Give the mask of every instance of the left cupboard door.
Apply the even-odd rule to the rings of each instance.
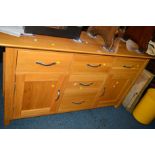
[[[16,73],[15,93],[14,98],[14,119],[20,118],[37,116],[49,114],[56,113],[57,109],[58,106],[61,99],[62,87],[64,79],[65,76],[60,74],[40,74],[42,73],[33,74]]]

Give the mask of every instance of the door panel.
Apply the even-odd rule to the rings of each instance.
[[[58,92],[61,88],[59,87],[61,86],[64,79],[64,78],[65,77],[60,74],[55,75],[51,74],[47,74],[44,76],[40,74],[40,75],[35,74],[37,75],[32,74],[32,78],[30,78],[31,76],[31,74],[17,74],[16,77],[16,84],[14,104],[14,118],[18,118],[31,115],[39,115],[40,113],[47,114],[51,112],[55,112],[59,101],[56,101],[58,93]]]
[[[135,73],[131,73],[116,71],[112,71],[112,72],[107,79],[104,86],[103,87],[101,92],[99,93],[98,98],[96,102],[97,107],[101,107],[105,105],[114,105],[118,104],[120,100],[124,95],[128,89],[131,85],[132,83],[133,78],[134,80]]]
[[[47,81],[41,82],[43,81],[39,81],[33,82],[35,81],[26,81],[24,84],[24,88],[22,106],[22,110],[38,109],[43,108],[50,107],[50,106],[52,102],[52,98],[54,94],[55,89],[54,86],[56,86],[58,81]]]

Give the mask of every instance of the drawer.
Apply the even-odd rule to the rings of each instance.
[[[72,74],[73,73],[102,73],[107,72],[111,69],[112,61],[113,61],[113,57],[109,56],[99,56],[93,55],[79,54],[75,54],[73,58],[73,63],[71,67]]]
[[[57,111],[61,112],[64,112],[77,110],[88,109],[93,107],[95,102],[94,103],[95,94],[91,93],[93,94],[85,95],[87,94],[75,95],[77,94],[68,95],[68,94],[63,96],[61,104],[60,103],[59,110]]]
[[[72,58],[72,54],[68,53],[63,53],[42,51],[26,50],[18,50],[17,68],[17,72],[65,72],[69,70],[69,68]]]
[[[105,79],[107,75],[98,75],[88,74],[86,75],[71,75],[68,80],[66,86],[66,91],[68,88],[68,91],[79,91],[79,92],[83,91],[87,91],[87,92],[91,90],[98,91],[98,90],[104,83]]]
[[[115,68],[121,69],[123,69],[130,70],[128,69],[133,70],[137,70],[143,68],[144,64],[145,64],[146,60],[133,58],[127,58],[119,57],[121,58],[117,57],[119,58],[115,58],[115,60],[112,65],[112,68],[117,69]]]

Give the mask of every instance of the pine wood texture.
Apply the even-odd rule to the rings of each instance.
[[[51,114],[95,108],[107,106],[119,106],[138,77],[145,67],[151,57],[144,54],[139,54],[125,50],[125,45],[121,43],[118,53],[108,53],[101,49],[102,40],[100,38],[92,39],[86,33],[82,33],[83,44],[77,43],[72,40],[68,39],[44,36],[22,37],[18,38],[0,33],[0,45],[12,47],[17,47],[15,48],[6,48],[4,56],[3,87],[3,91],[5,103],[5,115],[4,122],[8,125],[10,120]]]
[[[62,103],[60,105],[58,112],[66,112],[80,110],[86,109],[93,108],[93,107],[95,100],[94,101],[95,97],[95,93],[94,92],[90,92],[87,94],[84,93],[78,94],[74,92],[72,92],[66,95],[67,94],[65,94],[62,99]]]
[[[123,94],[120,98],[120,102],[119,102],[114,106],[117,107],[121,105],[123,100],[131,88],[134,84],[137,78],[138,78],[145,68],[149,61],[149,59],[145,59],[145,61],[143,61],[143,65],[142,63],[140,68],[138,68],[140,69],[135,72],[132,71],[134,70],[129,71],[131,70],[127,70],[128,73],[131,73],[133,78],[132,77],[132,81],[131,84],[127,87],[126,88],[124,92],[124,96]]]
[[[72,59],[72,54],[64,53],[51,52],[39,51],[36,52],[35,50],[18,50],[18,51],[17,70],[15,71],[20,72],[44,72],[48,73],[53,72],[67,72]]]
[[[3,53],[3,96],[5,96],[5,55],[6,55],[4,51]]]
[[[97,75],[87,74],[86,72],[86,74],[70,75],[67,80],[65,86],[66,86],[65,89],[62,99],[62,101],[59,107],[58,112],[66,112],[78,110],[93,108],[96,98],[96,96],[101,89],[101,87],[104,83],[105,82],[106,74],[102,75]]]
[[[129,72],[120,72],[119,70],[115,71],[113,70],[109,75],[103,87],[96,104],[97,104],[97,107],[99,107],[105,104],[105,103],[108,104],[108,103],[111,104],[113,103],[115,105],[118,103],[122,95],[123,97],[124,95],[125,89],[127,89],[131,84],[133,79],[136,74],[132,74]]]
[[[140,69],[141,69],[141,68],[145,62],[147,60],[143,59],[139,59],[127,58],[123,58],[123,59],[119,57],[116,57],[114,62],[112,66],[113,69],[121,69],[125,70],[136,71]]]
[[[13,114],[8,120],[52,114],[72,111],[88,109],[101,107],[108,106],[116,106],[120,105],[122,100],[125,96],[132,85],[134,81],[138,76],[148,61],[148,59],[133,58],[129,58],[109,56],[104,56],[90,55],[89,58],[87,54],[71,54],[51,52],[46,51],[22,50],[17,50],[19,56],[14,56],[14,61],[17,59],[15,63],[16,69],[14,67],[14,75],[12,75],[14,78],[14,90],[11,91],[14,96],[11,109]],[[38,59],[46,64],[50,63],[57,60],[57,57],[61,61],[63,65],[58,67],[54,66],[41,66],[35,63]],[[10,70],[13,69],[11,65]]]
[[[102,75],[98,75],[86,74],[85,75],[81,74],[76,75],[75,73],[75,75],[73,74],[74,75],[71,74],[68,80],[66,85],[66,89],[72,90],[75,91],[80,91],[82,90],[87,91],[91,89],[96,90],[98,90],[101,86],[101,85],[105,80],[106,74]]]
[[[89,56],[86,54],[74,54],[73,61],[74,62],[71,66],[71,72],[74,74],[84,73],[88,73],[103,74],[107,72],[111,69],[111,65],[113,61],[114,60],[112,56],[105,56],[89,55]]]
[[[16,64],[17,54],[17,50],[12,48],[6,48],[5,59],[4,71],[4,75],[5,79],[3,79],[4,81],[4,89],[5,93],[4,98],[4,124],[7,125],[9,124],[11,119],[13,119],[13,112],[14,98],[15,82],[15,72]]]
[[[132,57],[147,58],[155,58],[146,54],[140,54],[133,51],[127,51],[126,46],[123,42],[120,42],[119,48],[117,53],[107,52],[102,48],[103,42],[104,42],[102,38],[98,36],[96,39],[90,38],[87,34],[86,32],[82,32],[81,37],[81,41],[82,39],[83,43],[78,43],[70,39],[55,37],[45,36],[41,35],[27,36],[16,37],[2,33],[0,33],[0,46],[11,47],[21,48],[30,49],[48,50],[51,51],[64,52],[83,53],[95,54],[102,55],[111,55]]]
[[[58,96],[58,90],[61,90],[61,84],[64,78],[64,76],[60,74],[36,74],[26,73],[18,74],[17,72],[16,77],[16,86],[14,106],[14,119],[22,117],[27,114],[28,116],[29,112],[30,112],[31,115],[33,110],[33,115],[39,115],[41,111],[41,113],[50,113],[50,111],[51,111],[55,112],[56,110],[55,105],[57,101],[56,100]],[[48,107],[48,112],[47,110]],[[44,109],[45,111],[42,110]]]

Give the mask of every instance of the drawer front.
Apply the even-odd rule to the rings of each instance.
[[[72,58],[72,54],[66,53],[48,52],[28,50],[19,50],[18,53],[17,68],[17,72],[65,72],[69,70],[69,68]]]
[[[115,58],[115,60],[112,65],[112,68],[115,69],[119,69],[130,70],[134,70],[132,71],[137,70],[138,70],[142,68],[143,68],[144,64],[145,64],[146,60],[133,58],[126,58],[120,57],[122,58]]]
[[[93,94],[85,95],[87,94],[75,95],[77,94],[68,95],[68,94],[63,96],[63,98],[58,111],[60,112],[64,112],[77,110],[88,109],[93,107],[94,103],[94,99],[96,95],[97,94],[91,93]]]
[[[111,65],[113,60],[113,57],[109,56],[99,56],[93,55],[79,54],[75,54],[73,58],[74,58],[73,61],[73,65],[72,63],[71,69],[72,73],[96,73],[94,74],[99,73],[103,73],[107,72],[111,69]]]
[[[75,91],[80,92],[85,91],[87,92],[92,90],[93,91],[97,92],[101,87],[104,83],[106,75],[96,75],[88,74],[86,75],[71,75],[68,80],[66,86],[66,90],[69,91]]]

